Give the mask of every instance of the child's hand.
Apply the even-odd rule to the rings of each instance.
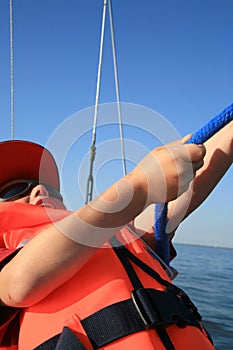
[[[180,140],[171,143],[167,145],[156,148],[143,159],[133,171],[135,179],[138,181],[138,186],[147,194],[147,204],[168,202],[176,198],[188,189],[190,183],[194,177],[197,170],[202,167],[205,154],[205,149],[204,145],[186,144],[185,143],[192,135],[188,135]]]

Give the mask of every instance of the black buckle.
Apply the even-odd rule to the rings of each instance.
[[[191,300],[189,296],[180,288],[174,285],[172,285],[168,288],[171,289],[172,289],[175,294],[180,297],[188,309],[192,311],[193,314],[196,319],[196,320],[201,321],[202,319],[202,317],[198,311],[197,307],[194,304]]]
[[[192,310],[186,303],[181,295],[177,295],[177,289],[172,287],[168,287],[163,291],[147,288],[142,288],[132,291],[132,299],[135,306],[141,318],[145,325],[145,328],[160,327],[164,328],[175,323],[178,327],[183,328],[188,325],[192,325],[199,326],[199,325]],[[188,301],[192,303],[188,297]],[[187,295],[184,293],[185,297]]]

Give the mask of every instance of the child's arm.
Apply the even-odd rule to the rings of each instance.
[[[185,138],[166,146],[160,147],[149,153],[132,172],[117,182],[96,199],[60,222],[52,225],[37,235],[23,247],[20,251],[2,270],[0,274],[0,297],[3,303],[10,306],[23,307],[34,304],[45,297],[54,290],[73,276],[91,257],[104,242],[109,239],[124,225],[133,219],[151,203],[168,201],[177,197],[177,192],[181,193],[186,190],[192,178],[194,172],[202,166],[205,150],[204,146],[184,145]]]
[[[201,205],[213,190],[229,168],[233,161],[233,120],[208,140],[205,142],[206,152],[204,160],[204,166],[197,171],[196,176],[190,186],[189,190],[174,201],[170,202],[169,205],[170,231],[174,231],[181,221],[191,214],[195,209]]]
[[[168,203],[168,216],[169,220],[168,225],[169,234],[171,239],[174,235],[175,231],[181,222],[197,208],[209,195],[224,175],[233,162],[233,120],[213,136],[205,143],[206,153],[204,160],[204,165],[196,172],[196,176],[190,185],[189,189],[176,199]],[[135,227],[139,235],[144,235],[145,239],[149,240],[155,246],[153,228],[155,220],[155,209],[153,204],[145,209],[134,221]]]

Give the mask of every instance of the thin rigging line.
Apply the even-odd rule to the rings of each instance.
[[[96,92],[95,108],[94,113],[93,132],[92,135],[92,143],[90,149],[90,170],[87,182],[86,199],[86,203],[87,203],[92,200],[93,188],[93,165],[95,157],[96,149],[95,144],[96,140],[96,136],[97,116],[98,112],[99,96],[100,86],[102,67],[103,45],[104,41],[105,23],[106,21],[106,12],[107,0],[104,0],[103,12],[102,21],[101,37],[100,44],[99,60],[98,69],[97,81]]]
[[[104,1],[102,23],[101,35],[100,46],[99,59],[97,79],[96,94],[95,105],[93,126],[92,135],[92,143],[90,149],[90,165],[89,174],[87,182],[86,195],[86,199],[85,204],[92,200],[93,192],[93,167],[96,151],[95,142],[96,144],[96,136],[97,120],[99,100],[100,83],[101,79],[102,65],[104,38],[106,18],[106,11],[107,1],[109,5],[109,13],[111,36],[112,48],[114,71],[115,85],[117,102],[119,126],[120,137],[121,143],[121,152],[123,171],[124,175],[127,175],[125,155],[124,138],[123,134],[122,121],[121,110],[119,89],[118,78],[117,65],[115,44],[114,33],[114,28],[113,21],[111,0],[105,0]]]
[[[9,0],[10,20],[10,77],[11,103],[11,138],[13,141],[14,137],[14,56],[13,37],[13,7],[12,0]]]
[[[120,135],[121,144],[122,160],[123,172],[125,176],[127,173],[126,167],[125,152],[124,140],[122,124],[122,118],[120,101],[120,97],[118,79],[118,73],[116,55],[115,43],[114,32],[113,18],[112,13],[112,9],[111,0],[109,0],[109,13],[110,21],[111,37],[112,45],[113,59],[114,67],[115,85],[117,102],[118,112],[119,125]]]

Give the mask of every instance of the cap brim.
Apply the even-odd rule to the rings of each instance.
[[[9,141],[0,142],[0,160],[1,164],[0,179],[0,185],[8,181],[15,179],[33,179],[38,180],[42,183],[48,184],[58,190],[60,186],[59,183],[59,175],[56,163],[53,157],[49,151],[40,145],[32,142],[19,140],[13,140]]]

